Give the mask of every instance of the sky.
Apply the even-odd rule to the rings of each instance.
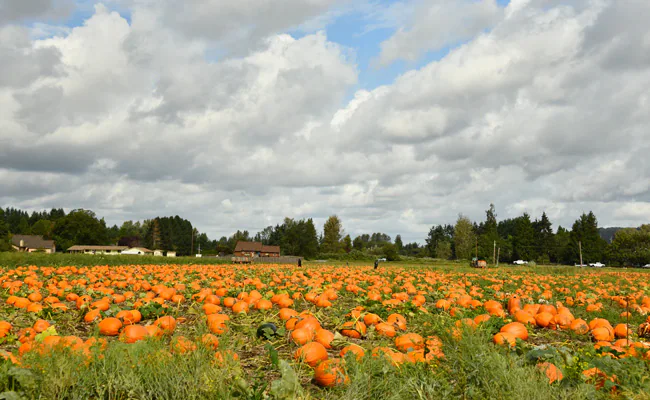
[[[650,3],[646,0],[189,0],[0,0],[0,206],[30,210],[86,208],[112,224],[179,214],[214,239],[241,229],[254,233],[289,218],[313,218],[319,230],[328,216],[337,214],[350,235],[379,232],[422,243],[432,225],[454,223],[460,212],[476,221],[485,220],[485,210],[494,202],[499,220],[529,213],[534,220],[545,211],[555,226],[570,226],[583,212],[594,211],[601,226],[636,226],[650,222],[650,21]]]

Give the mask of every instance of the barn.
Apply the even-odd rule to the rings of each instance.
[[[234,256],[239,257],[280,257],[280,246],[276,246],[264,245],[259,242],[254,242],[238,241],[235,248],[234,252]]]

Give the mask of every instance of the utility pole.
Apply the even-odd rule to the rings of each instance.
[[[191,256],[195,255],[194,254],[193,245],[194,233],[194,229],[192,229],[191,244]]]
[[[581,246],[581,241],[579,241],[579,246],[580,262],[580,267],[584,266],[583,265],[583,262]]]
[[[498,268],[499,260],[500,252],[500,248],[498,248],[496,261],[496,265]]]
[[[496,241],[494,241],[493,254],[493,264],[496,265]]]
[[[478,238],[476,238],[476,258],[478,261]]]

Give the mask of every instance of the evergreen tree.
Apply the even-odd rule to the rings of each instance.
[[[430,257],[445,258],[450,258],[443,256],[447,254],[441,255],[437,254],[436,248],[437,250],[440,242],[449,242],[452,249],[453,250],[454,227],[450,225],[438,225],[432,227],[429,232],[428,236],[426,239],[426,248],[427,252]],[[446,246],[441,247],[446,249]]]
[[[526,212],[523,216],[516,218],[515,227],[515,234],[513,237],[513,259],[521,259],[527,261],[536,259],[535,242],[535,232],[530,217]]]
[[[544,211],[540,220],[536,220],[533,224],[535,232],[535,239],[536,249],[538,256],[538,263],[549,263],[551,260],[551,256],[554,245],[554,236],[551,222]]]
[[[479,231],[479,257],[492,262],[494,256],[495,244],[499,239],[498,226],[496,217],[497,215],[495,209],[494,204],[490,204],[489,208],[486,212],[486,221],[481,224]]]
[[[9,226],[5,220],[5,214],[4,210],[0,207],[0,241],[4,240],[7,235],[9,232]]]
[[[300,255],[301,255],[307,258],[311,258],[315,257],[318,253],[318,241],[317,232],[314,224],[313,219],[309,218],[304,222],[303,229],[301,251]]]
[[[579,242],[582,247],[583,263],[587,264],[601,261],[604,256],[604,252],[607,244],[605,240],[600,237],[598,230],[598,224],[596,216],[591,211],[587,214],[583,213],[579,219],[575,221],[572,228],[571,235],[571,246],[573,255],[573,259],[579,262]]]
[[[565,264],[573,264],[574,262],[573,253],[571,243],[571,232],[561,226],[559,226],[556,233],[554,237],[554,248],[551,254],[551,262]]]
[[[300,239],[301,233],[299,224],[290,218],[285,218],[284,220],[282,232],[283,232],[280,243],[281,249],[285,254],[292,255],[300,255]]]
[[[402,236],[398,234],[395,238],[395,244],[394,242],[397,252],[400,254],[402,254],[403,250],[403,243],[401,237]]]
[[[349,234],[345,236],[343,240],[343,248],[346,253],[350,253],[352,250],[352,241],[350,236]]]
[[[360,236],[357,236],[353,241],[353,249],[359,251],[363,251],[364,247],[364,243]]]

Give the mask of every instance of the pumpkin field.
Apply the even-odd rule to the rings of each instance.
[[[382,265],[376,270],[371,266],[319,265],[191,265],[4,266],[0,271],[0,399],[196,399],[200,398],[283,399],[417,399],[458,398],[572,399],[589,398],[650,398],[649,363],[650,309],[649,274],[632,270],[598,270],[556,267],[506,267],[477,270],[458,266]]]

